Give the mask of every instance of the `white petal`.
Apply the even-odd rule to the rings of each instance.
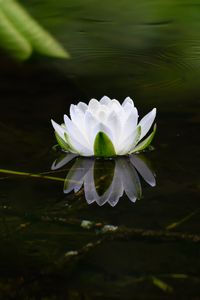
[[[84,135],[85,133],[85,113],[82,112],[77,106],[72,104],[70,107],[70,116],[72,121],[79,129]]]
[[[58,124],[53,120],[51,120],[52,125],[57,134],[64,140],[65,140],[65,138],[64,133],[67,131],[62,127],[60,127],[62,126]]]
[[[89,101],[88,108],[92,113],[98,112],[97,111],[99,110],[100,104],[96,99],[92,99]]]
[[[144,137],[151,127],[154,121],[156,114],[156,108],[155,108],[151,111],[146,115],[145,115],[139,123],[139,124],[141,127],[141,135],[140,140]]]
[[[106,106],[111,103],[111,99],[109,97],[105,96],[103,96],[99,102],[103,105],[107,105]]]
[[[122,104],[122,107],[124,107],[128,104],[129,104],[133,106],[134,106],[134,102],[133,101],[130,97],[126,97]]]
[[[137,111],[134,107],[134,110],[133,108],[128,116],[128,117],[123,126],[121,136],[122,136],[120,140],[119,147],[119,152],[123,151],[122,150],[122,149],[127,148],[127,149],[130,147],[134,140],[134,136],[137,124],[138,117],[137,112]]]
[[[80,122],[79,116],[80,112],[80,111],[76,105],[72,104],[70,106],[70,115],[71,119],[73,122],[74,123],[79,126],[81,125]]]
[[[127,119],[125,121],[124,126],[124,130],[127,131],[129,129],[136,127],[138,122],[138,112],[136,108],[132,108],[129,112],[128,114],[127,112]]]
[[[133,147],[134,149],[138,141],[138,127],[136,127],[135,130],[133,130],[129,136],[124,140],[124,142],[119,145],[119,149],[117,153],[117,154],[121,155],[125,155],[129,153],[132,149]]]
[[[90,148],[89,144],[86,140],[83,135],[73,122],[69,119],[67,115],[64,115],[64,119],[66,127],[67,127],[69,139],[70,139],[70,142],[75,150],[80,154],[84,156],[89,156],[93,155],[93,150],[94,149]]]
[[[122,108],[122,107],[118,100],[114,99],[112,101],[111,109],[117,112],[119,112]]]
[[[76,140],[82,145],[87,148],[89,148],[89,144],[87,140],[83,134],[76,125],[77,124],[75,124],[71,121],[67,115],[64,115],[64,119],[65,125],[67,129],[69,136],[74,138]]]
[[[76,151],[77,153],[83,156],[92,156],[94,154],[93,149],[90,149],[85,147],[81,144],[75,139],[72,136],[68,137],[70,138],[70,142],[73,147]]]
[[[109,138],[113,144],[114,146],[113,135],[111,129],[102,123],[98,123],[94,128],[93,131],[92,136],[93,134],[92,139],[94,145],[94,140],[98,132],[104,132]]]
[[[127,113],[128,115],[134,108],[134,106],[129,103],[126,103],[126,104],[123,108],[125,114],[127,117]]]
[[[106,123],[106,124],[112,132],[113,139],[115,150],[118,151],[118,145],[120,141],[121,131],[122,131],[122,127],[120,119],[120,115],[119,115],[114,111],[109,114],[111,115],[108,115],[108,119]]]
[[[88,108],[88,105],[86,103],[80,102],[77,104],[77,106],[81,112],[82,111],[84,114]]]
[[[105,123],[107,119],[107,112],[103,110],[99,110],[97,115],[95,116],[97,116],[99,121],[103,123]]]
[[[85,132],[88,138],[89,144],[90,142],[90,147],[93,148],[94,138],[94,129],[97,125],[98,124],[98,120],[95,117],[90,111],[86,111],[85,116]]]

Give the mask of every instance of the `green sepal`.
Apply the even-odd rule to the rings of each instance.
[[[66,142],[66,143],[68,146],[68,151],[72,153],[78,153],[76,150],[71,144],[67,133],[65,131],[64,135]]]
[[[155,135],[157,128],[156,124],[155,123],[153,130],[153,131],[147,138],[137,145],[137,147],[135,147],[135,149],[130,153],[133,153],[141,151],[148,147],[151,143]]]
[[[68,143],[61,138],[55,130],[55,135],[57,142],[62,149],[66,151],[69,151],[69,147]]]
[[[94,155],[100,157],[111,157],[116,155],[116,153],[112,142],[110,139],[104,132],[100,131],[101,132],[98,132],[95,138],[94,145]]]

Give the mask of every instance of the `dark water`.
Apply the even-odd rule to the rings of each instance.
[[[35,56],[25,63],[16,62],[2,53],[0,57],[0,93],[1,97],[0,120],[0,234],[1,238],[0,257],[0,299],[185,299],[198,299],[200,292],[200,255],[199,190],[200,186],[199,169],[199,134],[200,130],[199,107],[200,86],[199,81],[199,46],[200,8],[197,2],[181,1],[141,1],[137,4],[130,1],[121,2],[73,1],[34,1],[28,5],[23,1],[27,8],[37,20],[57,37],[71,53],[73,59],[67,62]],[[121,100],[128,95],[134,98],[141,117],[156,105],[158,109],[157,123],[158,129],[154,143],[154,150],[137,157],[151,174],[152,181],[155,173],[156,186],[152,187],[139,172],[134,169],[127,160],[102,162],[98,161],[75,159],[60,169],[52,170],[52,164],[61,154],[51,148],[56,143],[50,123],[52,117],[59,122],[71,103],[88,100],[92,97],[100,97],[105,94]],[[120,172],[120,178],[127,178],[127,188],[139,199],[132,201],[124,193],[114,207],[101,198]],[[86,169],[94,175],[91,180],[81,177],[91,193],[96,183],[98,201],[88,204],[83,186],[77,193],[65,193],[69,187],[67,183]],[[119,184],[115,184],[113,193],[118,194]],[[8,174],[11,170],[16,174]]]

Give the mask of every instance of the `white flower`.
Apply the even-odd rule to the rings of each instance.
[[[151,142],[155,134],[156,126],[154,126],[153,132],[144,140],[140,142],[150,129],[154,121],[156,114],[156,108],[152,109],[149,113],[138,122],[138,112],[131,98],[127,97],[121,105],[117,100],[104,96],[100,101],[93,99],[90,100],[88,105],[80,101],[77,105],[70,105],[70,115],[71,119],[66,115],[64,115],[64,124],[60,125],[52,120],[52,124],[55,130],[56,137],[59,144],[63,150],[83,156],[96,156],[109,157],[119,155],[124,155],[134,153],[145,149]]]
[[[87,158],[83,158],[77,157],[74,163],[71,167],[66,177],[64,184],[64,193],[68,194],[73,191],[76,193],[83,187],[87,203],[90,204],[96,202],[100,207],[106,203],[114,207],[125,193],[130,200],[133,203],[142,196],[142,190],[139,174],[150,186],[154,187],[156,184],[155,177],[153,173],[139,155],[133,155],[133,154],[126,157],[122,157],[111,160],[98,160]],[[52,164],[52,169],[55,170],[67,165],[71,161],[77,156],[73,154],[67,154],[66,157],[57,160]]]

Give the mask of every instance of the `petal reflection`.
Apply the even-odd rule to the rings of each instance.
[[[137,155],[130,155],[130,160],[133,165],[137,170],[138,172],[148,184],[152,186],[152,187],[156,185],[156,182],[155,177],[153,173],[148,167],[142,158],[141,158]]]
[[[66,177],[64,184],[64,193],[69,193],[73,190],[76,194],[83,186],[84,190],[85,198],[88,204],[91,204],[95,202],[100,206],[102,206],[106,203],[113,207],[117,204],[125,192],[130,201],[134,203],[138,199],[142,198],[142,189],[139,175],[152,187],[156,185],[155,177],[153,173],[142,158],[137,155],[130,155],[127,157],[120,157],[110,160],[100,160],[92,158],[80,158],[82,157],[74,158],[77,156],[71,154],[60,160],[55,161],[52,166],[53,169],[57,169],[60,167],[64,166],[64,162],[68,163],[75,158],[75,160]]]
[[[56,170],[61,168],[67,164],[71,161],[76,157],[77,157],[77,154],[69,153],[65,154],[64,154],[58,158],[54,161],[51,167],[52,170]]]
[[[85,176],[91,168],[93,161],[90,159],[85,159],[77,158],[74,164],[68,173],[64,183],[64,193],[68,193],[74,190],[74,192],[78,192],[82,186],[84,181]]]

